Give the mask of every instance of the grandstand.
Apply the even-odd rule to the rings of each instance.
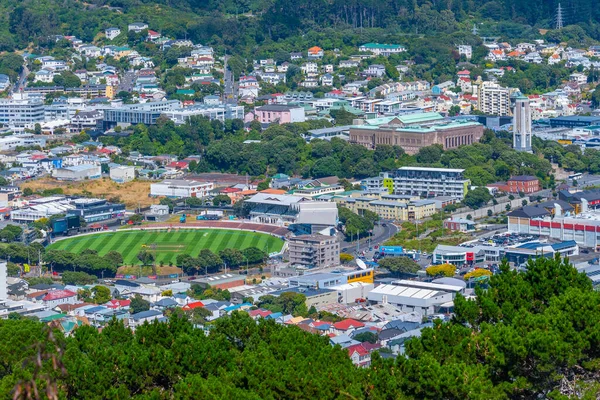
[[[287,225],[295,222],[299,211],[295,205],[308,201],[306,198],[290,195],[280,195],[272,194],[258,193],[249,199],[245,200],[245,204],[250,205],[250,219],[256,222],[279,225]]]

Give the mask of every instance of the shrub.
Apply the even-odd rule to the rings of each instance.
[[[456,271],[456,267],[454,265],[450,264],[442,264],[440,265],[434,265],[427,268],[426,269],[426,273],[430,276],[443,276],[450,277],[454,276]]]
[[[492,272],[488,270],[484,269],[475,269],[475,270],[466,274],[465,274],[464,278],[465,280],[469,280],[471,278],[476,278],[484,276],[491,276]]]

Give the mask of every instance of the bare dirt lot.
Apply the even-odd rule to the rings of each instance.
[[[60,181],[50,178],[43,178],[24,183],[21,188],[30,188],[34,191],[59,188],[63,189],[64,194],[93,196],[103,198],[119,197],[126,205],[127,209],[133,209],[139,206],[143,207],[147,207],[153,204],[158,204],[158,199],[149,197],[151,181],[133,181],[122,184],[119,184],[107,178],[78,182],[68,182]]]

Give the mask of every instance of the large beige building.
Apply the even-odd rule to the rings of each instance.
[[[472,121],[447,121],[439,113],[431,112],[364,120],[351,127],[349,133],[349,139],[350,143],[360,144],[370,149],[374,149],[379,145],[396,145],[402,147],[407,154],[415,154],[423,147],[439,144],[446,149],[452,149],[461,146],[479,142],[483,134],[484,126]]]
[[[289,260],[291,264],[306,265],[318,267],[325,267],[339,265],[340,258],[340,246],[336,237],[328,236],[317,234],[311,235],[302,235],[290,238],[288,241],[289,255]]]
[[[411,196],[386,195],[382,195],[377,198],[372,196],[355,198],[349,197],[339,199],[338,203],[356,213],[360,214],[362,211],[367,210],[376,213],[380,218],[385,220],[408,221],[421,220],[434,215],[437,211],[433,200],[412,200],[405,199]]]
[[[487,81],[482,81],[479,79],[473,83],[473,92],[477,97],[477,109],[486,114],[501,116],[508,116],[512,115],[510,104],[510,95],[516,89],[506,88],[501,86],[496,83]]]

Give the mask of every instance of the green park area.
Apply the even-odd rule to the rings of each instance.
[[[241,250],[251,247],[255,247],[268,253],[279,252],[284,244],[282,239],[266,234],[247,231],[212,229],[184,229],[180,230],[144,230],[111,232],[80,236],[58,241],[50,245],[49,249],[64,250],[78,254],[87,249],[96,250],[99,256],[103,256],[112,250],[121,253],[125,265],[140,264],[137,254],[144,250],[153,254],[156,263],[175,264],[177,256],[181,254],[187,254],[193,257],[197,257],[202,249],[209,249],[215,253],[228,248]]]

